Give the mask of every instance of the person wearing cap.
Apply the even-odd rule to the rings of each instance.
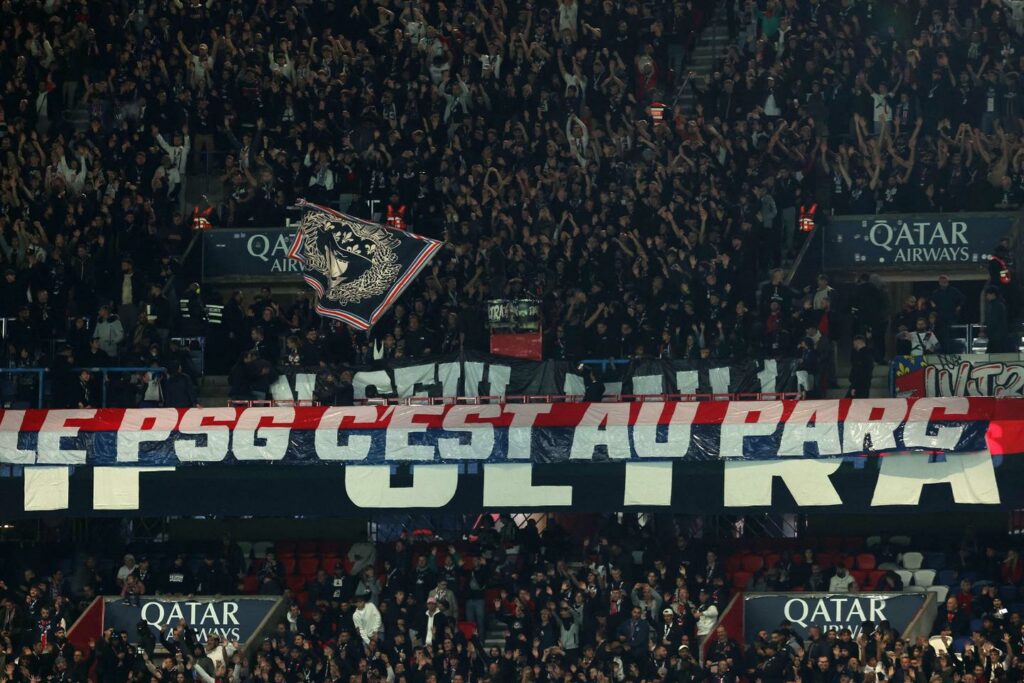
[[[420,617],[415,628],[418,634],[419,640],[426,645],[435,645],[442,641],[448,622],[447,617],[441,612],[437,597],[429,596],[426,601],[426,609]]]
[[[681,622],[677,617],[675,610],[671,607],[666,607],[661,610],[660,622],[656,629],[656,639],[658,643],[665,646],[671,651],[676,651],[682,643],[684,633],[684,629]]]
[[[697,620],[696,633],[700,649],[703,649],[703,644],[711,634],[719,614],[718,608],[712,600],[708,589],[703,587],[699,591],[698,604],[693,611],[693,615]]]
[[[377,606],[369,600],[369,593],[361,592],[355,595],[355,610],[352,616],[353,625],[360,636],[364,644],[368,644],[371,640],[375,640],[382,635],[382,618]]]
[[[178,554],[164,575],[162,580],[159,585],[159,592],[164,594],[181,595],[191,594],[193,583],[190,570],[186,563],[184,554]]]

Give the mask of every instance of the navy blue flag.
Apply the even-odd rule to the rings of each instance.
[[[442,246],[441,242],[353,217],[321,206],[300,202],[308,210],[301,220],[289,256],[305,266],[304,279],[319,295],[316,311],[321,315],[338,319],[360,330],[368,329],[384,314]]]

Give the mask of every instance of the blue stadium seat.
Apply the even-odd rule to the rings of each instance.
[[[944,569],[939,571],[937,579],[937,583],[955,588],[958,587],[959,583],[957,572],[951,569]]]
[[[982,628],[982,620],[978,618],[975,618],[970,621],[970,629],[972,633],[976,631],[980,631]]]
[[[932,569],[938,571],[943,570],[946,566],[946,555],[942,552],[928,552],[924,554],[924,560],[922,566],[923,568]]]
[[[1015,585],[1002,585],[999,589],[999,595],[1004,603],[1010,603],[1015,601],[1020,593]]]
[[[953,652],[957,653],[961,653],[964,651],[964,647],[971,639],[968,637],[962,637],[954,639],[952,648]]]

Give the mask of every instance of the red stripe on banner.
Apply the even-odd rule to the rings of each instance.
[[[747,402],[742,401],[674,402],[508,404],[454,405],[410,405],[372,406],[377,412],[376,420],[362,424],[359,428],[386,429],[397,415],[418,425],[440,428],[451,410],[469,411],[468,423],[479,422],[507,428],[519,416],[531,414],[533,427],[559,427],[688,424],[702,425],[745,424],[756,422],[827,422],[829,414],[844,421],[855,401],[850,400]],[[1024,453],[1024,400],[985,398],[924,398],[912,399],[859,399],[857,422],[922,422],[945,423],[988,422],[988,441],[993,455]],[[191,419],[201,418],[222,425],[235,426],[245,408],[182,408],[0,411],[0,433],[50,431],[61,430],[65,424],[85,432],[117,431],[127,421],[134,429],[150,429],[159,417],[176,410],[178,425],[187,410],[196,412]],[[265,422],[297,429],[315,429],[326,411],[336,411],[345,415],[346,407],[321,407],[271,408],[264,418]],[[500,408],[498,416],[484,418],[473,414],[473,409],[487,411]],[[882,406],[890,412],[879,414],[865,408],[868,404]],[[295,417],[289,420],[272,420],[275,411]]]

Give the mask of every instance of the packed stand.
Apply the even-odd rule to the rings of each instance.
[[[453,544],[427,538],[378,544],[299,541],[241,545],[226,539],[200,553],[177,553],[171,544],[149,544],[153,557],[137,551],[117,559],[86,556],[29,569],[26,555],[6,558],[6,581],[0,585],[0,628],[3,681],[85,681],[91,665],[102,682],[190,680],[262,683],[271,681],[440,680],[720,681],[725,680],[800,681],[963,680],[1016,680],[1022,643],[1020,587],[1024,570],[1017,552],[978,542],[970,533],[946,551],[910,552],[906,539],[815,539],[816,550],[803,550],[797,538],[733,543],[719,555],[713,546],[666,531],[611,520],[581,543],[548,518],[542,533],[533,519],[520,528],[505,514],[492,524],[489,515],[470,540]],[[830,592],[933,590],[944,597],[933,628],[935,638],[906,643],[883,622],[859,633],[811,628],[805,640],[784,623],[741,646],[742,635],[715,626],[734,594],[741,590]],[[66,630],[96,595],[120,595],[127,604],[139,604],[145,594],[215,596],[235,593],[284,595],[290,609],[246,658],[231,641],[199,643],[189,623],[139,629],[139,647],[129,646],[126,634],[109,631],[89,648],[69,646]]]
[[[837,320],[821,323],[822,311],[846,319],[848,308],[822,302],[812,286],[774,304],[757,286],[800,247],[800,207],[818,205],[818,214],[1017,209],[1024,186],[1016,75],[1021,59],[1019,8],[1012,2],[952,0],[941,7],[923,3],[726,2],[618,3],[592,0],[402,3],[253,1],[156,3],[126,11],[117,2],[33,0],[1,6],[0,74],[6,86],[0,109],[0,250],[9,269],[0,303],[4,317],[19,318],[25,305],[36,336],[12,339],[5,350],[12,366],[40,364],[38,339],[66,332],[68,339],[99,336],[102,351],[138,362],[169,317],[145,311],[168,304],[158,294],[193,236],[189,179],[215,174],[223,196],[208,218],[217,228],[281,224],[295,198],[305,197],[446,240],[449,246],[406,295],[404,309],[375,326],[385,353],[424,352],[481,341],[481,305],[489,298],[541,298],[551,356],[701,358],[801,355],[837,330]],[[688,71],[688,57],[714,14],[724,15],[731,40],[706,79]],[[689,89],[698,99],[694,114],[674,104]],[[90,348],[69,342],[73,366]]]

